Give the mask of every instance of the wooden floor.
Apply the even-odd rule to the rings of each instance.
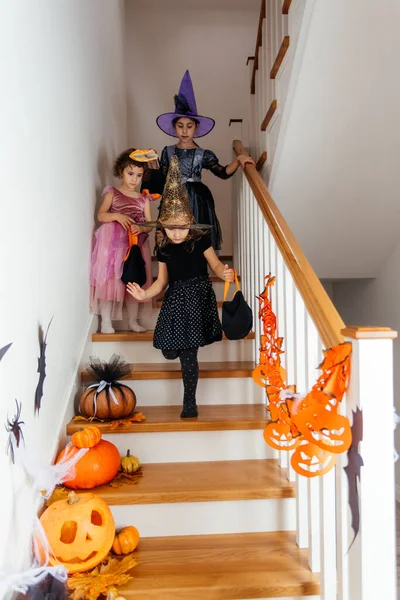
[[[319,576],[311,573],[307,563],[307,551],[297,548],[294,532],[261,533],[153,538],[142,539],[139,544],[137,554],[138,566],[132,570],[133,579],[125,586],[119,588],[120,595],[129,600],[231,600],[247,598],[286,597],[319,594]]]

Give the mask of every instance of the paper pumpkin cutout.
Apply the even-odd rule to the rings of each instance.
[[[334,467],[336,463],[336,456],[322,449],[316,445],[308,442],[298,446],[292,456],[291,461],[292,468],[299,474],[309,478],[324,475]]]
[[[264,439],[268,445],[277,450],[291,450],[297,447],[302,441],[301,437],[297,430],[293,431],[289,423],[281,421],[273,422],[268,424],[264,431]]]
[[[277,336],[277,320],[272,308],[270,297],[270,289],[276,279],[269,274],[266,278],[265,288],[258,298],[260,304],[259,317],[262,323],[263,333],[260,337],[261,346],[259,364],[253,371],[253,381],[266,389],[268,404],[272,422],[264,429],[264,440],[275,449],[289,451],[295,449],[291,462],[293,469],[298,473],[307,477],[321,476],[329,471],[336,463],[335,455],[346,451],[351,447],[352,435],[350,425],[347,418],[339,414],[339,406],[349,382],[350,370],[351,343],[347,342],[324,351],[324,358],[319,367],[321,373],[311,391],[303,398],[298,397],[294,386],[287,387],[285,370],[280,363],[283,352],[283,338]]]

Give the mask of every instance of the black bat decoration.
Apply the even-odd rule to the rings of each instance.
[[[44,381],[46,377],[46,356],[47,338],[48,332],[52,322],[53,316],[48,325],[45,336],[41,326],[39,326],[39,334],[40,356],[38,359],[38,367],[37,371],[39,374],[39,378],[35,393],[35,413],[39,413],[41,406],[41,402],[43,394]]]
[[[358,485],[360,480],[361,468],[364,464],[361,456],[358,451],[359,445],[363,438],[363,420],[362,411],[357,408],[353,413],[352,436],[352,443],[347,453],[348,459],[348,464],[344,469],[348,478],[349,498],[349,505],[351,513],[351,525],[354,532],[354,536],[348,550],[350,550],[359,532],[360,524],[360,517],[359,498]]]
[[[10,343],[0,349],[0,362],[4,356],[10,347],[11,347],[12,343]]]
[[[22,404],[15,400],[16,404],[16,413],[11,421],[7,418],[6,426],[6,430],[9,434],[6,448],[6,452],[10,457],[14,465],[15,463],[14,448],[12,442],[12,437],[14,436],[16,442],[16,446],[19,447],[21,441],[25,441],[21,427],[25,423],[20,420],[21,414]]]

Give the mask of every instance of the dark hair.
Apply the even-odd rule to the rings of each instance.
[[[168,237],[164,228],[158,229],[156,233],[156,242],[154,250],[155,256],[159,248],[162,254],[168,255],[167,248],[170,243],[171,243]],[[203,237],[206,232],[196,228],[190,228],[188,235],[182,243],[186,244],[189,252],[192,252],[194,247],[194,243]]]
[[[135,151],[135,148],[130,148],[121,153],[117,158],[114,164],[113,169],[113,175],[117,178],[121,178],[125,168],[132,165],[143,169],[145,175],[148,168],[147,163],[138,162],[130,158],[130,154]]]
[[[177,122],[182,118],[187,118],[189,119],[197,125],[195,126],[199,126],[200,122],[196,119],[192,117],[185,117],[179,116],[181,117],[177,117],[172,120],[173,127],[175,128]]]

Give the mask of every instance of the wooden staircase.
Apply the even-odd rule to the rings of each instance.
[[[179,361],[167,361],[152,346],[152,331],[139,334],[119,330],[113,335],[93,334],[93,354],[107,360],[115,351],[133,364],[125,382],[136,391],[138,407],[146,416],[146,421],[113,431],[107,423],[99,423],[104,438],[116,444],[122,456],[128,449],[142,461],[143,475],[137,483],[116,488],[101,486],[94,490],[110,505],[118,528],[130,524],[137,526],[142,536],[137,553],[138,566],[132,571],[133,579],[120,592],[125,599],[200,600],[301,597],[319,594],[319,580],[309,569],[306,551],[297,548],[295,537],[295,491],[272,451],[264,442],[262,432],[266,424],[266,413],[262,396],[251,378],[254,362],[254,333],[239,342],[224,340],[200,351],[200,378],[198,390],[199,419],[184,421],[179,418],[182,394],[182,386]],[[70,422],[67,427],[68,436],[81,427],[80,422]],[[214,281],[217,297],[221,299],[223,284]],[[82,372],[82,382],[88,382],[88,373]]]

